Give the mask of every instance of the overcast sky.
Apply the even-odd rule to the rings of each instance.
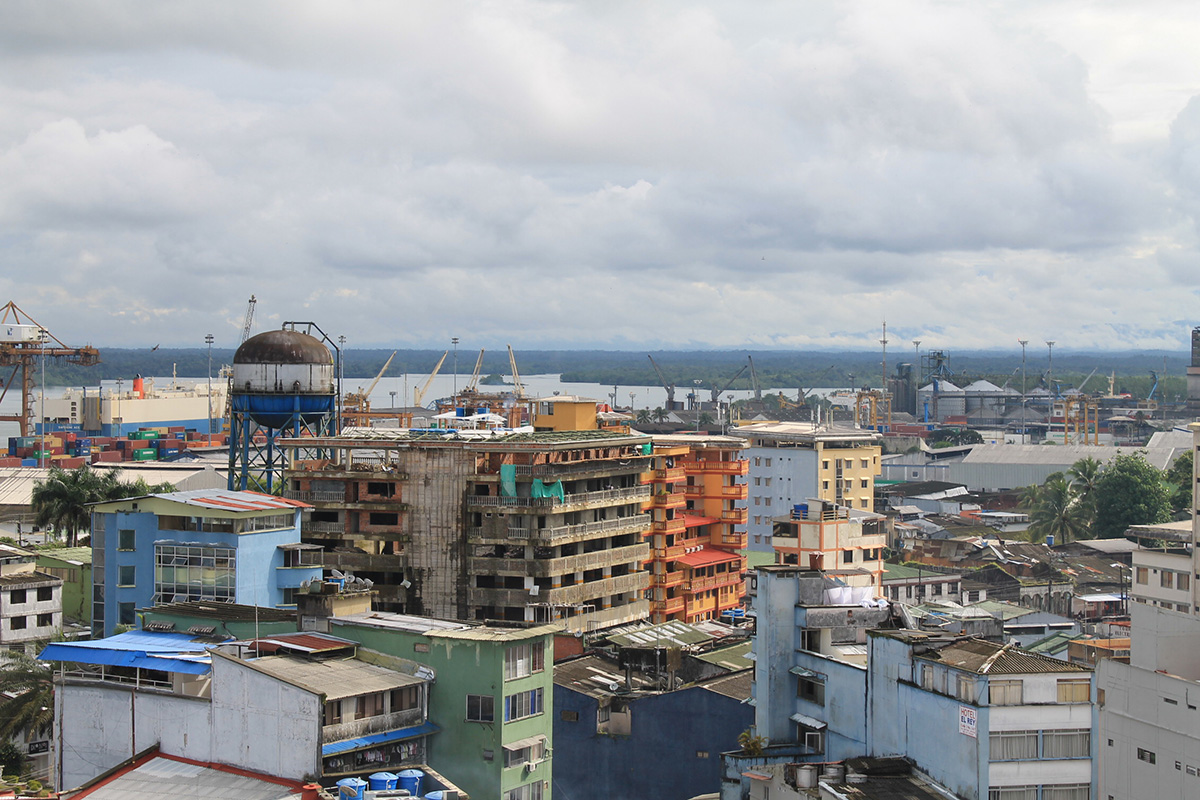
[[[118,346],[200,346],[210,331],[220,346],[235,347],[250,294],[258,296],[258,331],[309,318],[354,346],[482,346],[654,348],[669,347],[875,347],[885,318],[894,347],[1017,348],[1019,337],[1068,349],[1183,348],[1200,316],[1200,50],[1200,5],[1194,2],[729,2],[155,2],[6,2],[0,4],[0,301],[11,299],[66,342]]]

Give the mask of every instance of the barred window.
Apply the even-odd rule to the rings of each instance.
[[[517,645],[508,647],[505,652],[504,677],[506,681],[529,676],[544,670],[544,642],[536,642],[538,643]]]
[[[1090,784],[1065,784],[1063,785],[1044,785],[1042,791],[1042,800],[1089,800],[1090,796]]]
[[[988,800],[1037,800],[1037,786],[1013,786],[1011,787],[999,787],[989,788],[988,796]]]
[[[1090,730],[1047,730],[1042,733],[1042,758],[1049,759],[1082,758],[1089,757],[1091,745]]]

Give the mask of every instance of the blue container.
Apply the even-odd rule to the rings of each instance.
[[[360,778],[348,778],[337,781],[339,800],[363,800],[365,788],[367,787],[368,783]]]
[[[32,459],[26,458],[28,459],[22,459],[21,465],[24,467],[37,467],[39,463],[38,459],[34,458]]]
[[[409,769],[398,772],[398,789],[408,790],[411,796],[421,797],[421,786],[424,776],[424,771],[415,769]]]
[[[430,792],[424,796],[424,800],[444,800],[445,792],[441,790]]]
[[[379,772],[368,776],[369,787],[371,791],[388,790],[393,790],[397,788],[398,778],[396,774],[388,772]]]

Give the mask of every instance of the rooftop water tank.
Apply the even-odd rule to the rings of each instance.
[[[295,330],[282,329],[262,333],[250,338],[239,347],[234,356],[231,400],[234,410],[246,413],[259,425],[275,429],[287,427],[297,420],[312,423],[333,412],[336,404],[336,378],[333,358],[328,348],[317,338]]]

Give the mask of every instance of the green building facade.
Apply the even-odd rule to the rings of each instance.
[[[90,547],[75,547],[37,550],[35,561],[38,571],[53,575],[62,579],[62,609],[64,621],[69,620],[80,623],[90,628],[92,616],[92,551]]]
[[[402,615],[372,614],[330,619],[330,633],[379,651],[426,664],[437,673],[431,692],[429,718],[441,730],[430,738],[430,764],[438,770],[451,770],[455,783],[475,798],[498,798],[502,800],[547,800],[551,799],[553,714],[553,641],[557,626],[519,627],[493,623],[482,625]]]

